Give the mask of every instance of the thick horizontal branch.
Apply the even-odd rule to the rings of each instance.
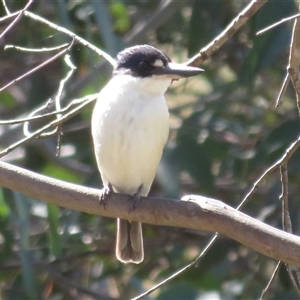
[[[105,207],[99,204],[100,191],[50,178],[0,161],[0,185],[46,202],[55,204],[62,207],[102,216],[114,218],[118,217],[150,224],[180,227],[217,232],[235,240],[246,246],[272,258],[293,265],[300,266],[300,237],[279,230],[248,216],[217,200],[200,196],[186,196],[181,201],[168,199],[143,197],[135,210],[131,212],[131,203],[128,195],[114,194],[109,198]]]

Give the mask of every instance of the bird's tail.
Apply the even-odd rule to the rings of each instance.
[[[144,258],[143,242],[142,231],[142,222],[132,222],[117,218],[117,234],[116,251],[116,255],[117,259],[124,263],[132,262],[137,264],[142,262]]]

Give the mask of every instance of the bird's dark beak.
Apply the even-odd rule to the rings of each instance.
[[[183,64],[179,64],[171,62],[169,62],[165,67],[159,68],[154,71],[154,75],[165,75],[165,76],[173,79],[173,80],[190,77],[197,75],[203,72],[204,72],[204,70],[200,68],[195,67],[187,66]]]

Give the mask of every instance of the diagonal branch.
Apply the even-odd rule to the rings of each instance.
[[[15,79],[4,86],[0,88],[0,92],[1,92],[13,84],[23,79],[34,72],[40,69],[51,62],[55,60],[59,57],[65,53],[70,50],[70,49],[73,45],[74,41],[74,37],[73,39],[68,45],[68,47],[61,51],[56,54],[42,63],[37,66],[33,68],[29,71]]]
[[[10,152],[23,144],[31,139],[36,137],[40,137],[42,133],[56,127],[60,125],[71,118],[75,115],[79,113],[83,108],[91,103],[96,99],[98,94],[94,94],[86,97],[88,99],[77,106],[61,117],[47,124],[41,128],[32,133],[31,135],[27,136],[11,145],[7,148],[1,151],[0,153],[0,157],[2,157],[6,155]]]
[[[202,49],[201,48],[200,52],[190,59],[186,64],[192,66],[198,66],[205,61],[214,53],[230,38],[260,9],[268,0],[252,0],[239,15],[235,18],[233,20],[215,39]]]
[[[31,4],[32,4],[33,0],[29,0],[25,7],[19,12],[17,16],[12,22],[0,35],[0,39],[2,39],[5,35],[20,19],[26,10],[27,9],[28,9]]]

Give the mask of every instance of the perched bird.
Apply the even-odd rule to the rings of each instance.
[[[164,95],[169,85],[175,80],[200,74],[203,70],[198,68],[172,63],[170,58],[159,50],[149,45],[140,45],[125,49],[117,55],[117,59],[112,78],[100,93],[92,115],[92,133],[94,144],[95,155],[105,189],[112,188],[112,192],[131,194],[136,200],[141,196],[147,196],[156,173],[163,149],[168,137],[169,129],[168,122],[169,114]],[[144,257],[142,230],[142,223],[117,219],[117,231],[116,254],[117,259],[125,263],[129,262],[138,263],[142,262]]]

